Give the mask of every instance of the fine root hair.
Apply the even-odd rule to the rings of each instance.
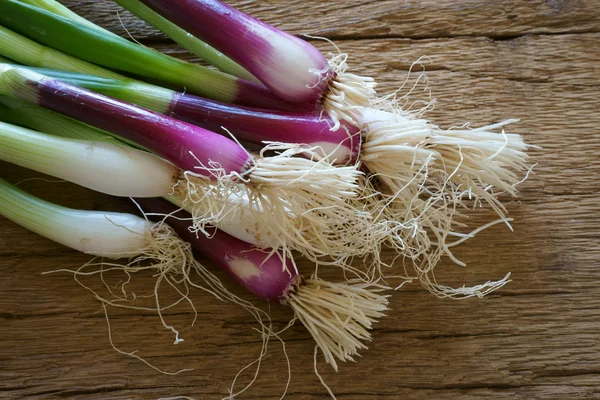
[[[374,323],[383,316],[388,307],[388,296],[381,293],[390,288],[374,282],[370,283],[361,282],[351,283],[333,283],[320,279],[315,275],[299,284],[289,295],[285,301],[294,311],[297,317],[309,331],[323,354],[326,361],[337,371],[338,367],[337,360],[344,362],[349,361],[354,361],[360,350],[367,349],[365,342],[371,341],[371,330]]]

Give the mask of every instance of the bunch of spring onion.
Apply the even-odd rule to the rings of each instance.
[[[336,71],[312,45],[253,18],[219,1],[190,0],[174,3],[161,0],[119,0],[121,5],[160,29],[177,40],[191,35],[186,32],[172,33],[173,26],[165,18],[177,24],[199,39],[211,44],[243,66],[281,98],[294,102],[321,102],[331,118],[321,118],[319,125],[314,123],[314,114],[308,112],[304,116],[309,122],[295,114],[277,118],[261,115],[253,116],[255,121],[274,120],[292,127],[292,135],[275,133],[267,136],[271,140],[319,144],[328,155],[336,148],[335,159],[339,162],[347,162],[349,153],[361,160],[372,174],[380,177],[389,195],[396,196],[406,184],[406,177],[412,178],[419,169],[425,168],[435,176],[434,180],[453,181],[443,191],[456,201],[468,195],[470,199],[487,201],[502,218],[505,210],[496,197],[499,192],[516,193],[514,187],[520,180],[518,174],[526,169],[525,145],[519,136],[493,132],[514,121],[510,120],[501,123],[474,129],[443,130],[427,121],[397,110],[394,104],[375,100],[374,93],[361,97],[355,84],[373,80]],[[268,130],[281,131],[281,125],[255,124],[256,129],[248,128],[248,115],[252,112],[228,109],[223,111],[233,114],[228,121],[232,133],[242,135],[249,129],[256,143],[263,140]],[[207,112],[205,107],[187,104],[176,107],[177,98],[173,103],[177,117],[191,119],[193,123],[202,123],[202,114]],[[358,131],[361,132],[363,142],[358,153]],[[323,125],[328,125],[332,131],[328,134],[323,134]],[[292,117],[300,121],[295,125],[290,121]],[[229,29],[214,29],[218,25]],[[385,109],[373,109],[374,104]]]
[[[378,178],[391,190],[385,200],[373,202],[372,210],[380,207],[385,228],[377,230],[380,239],[388,235],[388,241],[404,255],[416,261],[426,256],[421,278],[428,288],[435,292],[437,288],[429,282],[428,272],[435,266],[442,255],[448,255],[459,264],[446,244],[447,236],[453,229],[453,224],[459,213],[456,209],[458,201],[463,197],[480,197],[489,201],[501,216],[505,209],[492,194],[477,185],[463,181],[471,178],[457,169],[470,170],[476,176],[481,172],[467,165],[477,165],[481,168],[489,168],[489,175],[503,174],[502,163],[507,162],[500,139],[515,149],[519,168],[525,168],[525,146],[517,135],[490,134],[486,129],[500,128],[503,124],[472,131],[453,130],[432,137],[436,144],[427,143],[428,122],[397,116],[391,119],[384,114],[381,122],[373,122],[370,132],[386,132],[389,128],[388,137],[398,127],[391,124],[404,125],[408,132],[400,135],[406,141],[415,140],[397,149],[398,160],[388,160],[384,163],[377,158],[372,161],[382,169],[394,161],[401,165],[403,173],[394,177],[382,173]],[[328,118],[309,113],[268,111],[221,103],[128,79],[101,78],[88,75],[50,70],[39,70],[49,76],[116,98],[142,105],[164,114],[216,131],[224,125],[242,141],[259,144],[263,141],[282,140],[292,143],[301,141],[320,149],[332,158],[346,163],[361,155],[359,131],[344,123],[342,136],[350,133],[345,142],[339,142],[340,131],[330,131]],[[460,140],[459,148],[464,148],[465,156],[471,156],[463,168],[458,154],[453,153],[452,140]],[[494,184],[514,194],[514,188],[497,179]],[[494,158],[490,151],[497,151],[497,159],[491,162],[479,159],[483,156]],[[449,179],[446,170],[440,170],[440,164],[457,175]],[[468,141],[467,135],[478,135],[479,142]],[[384,112],[371,111],[373,121]],[[517,175],[505,171],[511,179],[516,181]],[[441,244],[432,251],[432,242]],[[402,151],[406,153],[404,158],[398,157]],[[497,287],[497,282],[492,282],[491,286]]]
[[[359,211],[347,200],[355,196],[356,180],[360,173],[353,167],[336,168],[327,163],[293,156],[300,152],[304,154],[311,150],[307,147],[289,148],[279,155],[268,157],[253,157],[234,141],[198,127],[49,78],[32,71],[5,64],[0,64],[0,93],[61,113],[135,142],[163,157],[168,161],[155,157],[156,168],[150,168],[148,162],[143,170],[152,184],[153,196],[176,195],[184,205],[188,203],[192,209],[196,229],[204,231],[207,225],[218,225],[235,221],[240,225],[237,236],[265,246],[288,249],[296,248],[314,256],[333,256],[342,259],[365,237],[363,233],[368,231],[371,215]],[[123,196],[134,196],[136,182],[131,182],[132,187],[119,192]],[[352,231],[363,224],[366,230]],[[146,189],[146,183],[141,180],[137,183]],[[133,175],[140,173],[137,169],[128,172]],[[269,149],[278,149],[276,144]]]
[[[136,199],[147,211],[153,212],[159,228],[149,227],[145,220],[126,214],[116,214],[68,210],[37,200],[30,201],[59,215],[61,210],[70,217],[59,226],[60,218],[38,219],[38,214],[45,216],[27,202],[19,205],[21,211],[29,208],[30,218],[23,217],[24,212],[13,212],[14,201],[0,203],[0,214],[42,235],[73,248],[100,256],[127,254],[114,244],[115,240],[122,241],[121,247],[132,247],[124,239],[129,235],[137,239],[143,228],[150,232],[133,244],[149,242],[144,258],[161,256],[160,273],[176,272],[188,277],[191,267],[209,284],[209,290],[220,298],[235,300],[218,281],[198,263],[189,261],[191,254],[188,249],[181,249],[182,243],[162,222],[164,216],[173,214],[179,208],[164,200],[146,198],[156,192],[144,171],[153,169],[158,157],[116,142],[96,129],[42,109],[18,105],[14,100],[2,101],[13,108],[0,107],[0,119],[43,127],[59,133],[63,137],[55,136],[0,122],[0,159],[71,181],[92,189],[120,196],[123,192],[130,193],[130,186],[138,179],[147,187],[133,195],[147,197]],[[209,228],[209,237],[195,234],[187,216],[169,218],[168,222],[181,238],[205,254],[251,292],[266,299],[281,301],[291,306],[296,316],[307,328],[330,364],[337,370],[336,360],[347,361],[365,347],[363,342],[370,339],[369,329],[386,308],[386,297],[378,293],[385,289],[382,285],[361,283],[351,284],[326,282],[316,276],[303,280],[286,256],[271,257],[269,250],[258,250],[253,245]],[[111,235],[106,240],[105,247],[115,246],[114,252],[96,250],[103,244],[101,234]],[[78,215],[85,224],[80,222],[75,230],[65,228],[70,223],[76,223]],[[171,175],[170,164],[164,163],[164,176]],[[99,220],[97,231],[92,235],[91,225]],[[178,261],[187,271],[176,271]],[[119,235],[112,235],[112,231],[125,230]],[[132,266],[126,266],[125,271],[133,270]],[[87,234],[91,240],[82,239]]]
[[[154,11],[217,49],[237,62],[281,98],[294,102],[318,103],[333,122],[331,130],[339,133],[338,143],[348,142],[348,136],[340,132],[340,120],[349,123],[361,130],[362,142],[359,158],[378,181],[390,207],[383,207],[388,221],[397,221],[399,234],[390,234],[390,244],[405,250],[413,244],[409,254],[418,259],[434,241],[442,252],[453,257],[445,239],[452,231],[455,209],[468,199],[475,204],[487,202],[502,219],[506,220],[504,207],[496,197],[501,193],[516,194],[515,186],[521,181],[520,175],[527,170],[527,147],[519,135],[506,135],[502,128],[514,120],[474,129],[443,130],[428,121],[402,111],[393,100],[375,98],[374,80],[346,73],[345,55],[336,56],[328,63],[320,52],[310,44],[257,20],[218,0],[189,0],[174,2],[163,0],[128,0],[122,5],[133,9],[132,4],[142,3]],[[159,18],[145,10],[145,15],[139,15],[150,23]],[[426,260],[430,265],[435,256]]]
[[[252,110],[202,102],[192,96],[157,91],[149,88],[130,92],[117,85],[111,94],[120,93],[130,101],[168,113],[177,108],[173,115],[201,125],[205,113],[217,114],[233,134],[254,138],[257,143],[267,138],[285,142],[317,144],[321,153],[332,154],[335,162],[359,159],[375,180],[374,186],[383,194],[383,200],[372,202],[373,213],[389,233],[387,242],[415,260],[425,257],[424,277],[442,253],[452,257],[447,239],[452,232],[457,209],[467,200],[477,203],[488,201],[503,220],[505,211],[496,196],[503,192],[514,195],[519,176],[526,168],[526,146],[519,136],[495,132],[511,121],[475,129],[442,130],[428,121],[403,112],[394,101],[375,99],[374,80],[345,73],[345,55],[334,57],[329,63],[312,45],[269,26],[219,1],[188,0],[180,2],[121,0],[120,4],[177,40],[187,36],[199,47],[203,46],[202,39],[237,62],[283,100],[296,103],[309,110],[316,106],[319,118],[312,112],[286,114]],[[50,12],[23,6],[9,0],[6,17],[0,17],[0,22],[38,41],[76,56],[108,67],[178,84],[144,70],[136,71],[127,56],[145,55],[129,43],[63,9],[57,13],[52,0],[29,0]],[[98,50],[68,45],[50,32],[68,34],[85,43],[111,52],[110,60],[104,60]],[[54,66],[46,62],[26,64],[86,72],[80,68]],[[26,25],[14,23],[16,17],[32,16]],[[227,98],[227,102],[250,103],[244,99]],[[433,255],[427,253],[433,245],[438,248]],[[280,134],[283,124],[291,133]],[[228,31],[218,30],[214,26],[226,26]],[[267,107],[285,108],[272,102]],[[214,99],[220,97],[196,91]],[[174,23],[185,29],[176,31]],[[19,57],[4,53],[19,62]],[[194,81],[186,85],[193,89]]]
[[[133,195],[137,197],[167,196],[168,200],[193,212],[193,204],[183,204],[181,199],[166,192],[172,182],[176,169],[169,163],[148,153],[129,147],[123,147],[122,138],[109,136],[106,132],[61,115],[23,101],[0,96],[0,120],[67,139],[63,140],[27,130],[14,131],[14,127],[0,133],[0,143],[4,144],[4,150],[0,150],[0,159],[80,184],[86,187],[109,194],[121,196]],[[251,217],[252,213],[239,211],[229,213],[215,224],[220,229],[244,241],[263,247],[268,247],[269,239],[281,240],[286,238],[285,234],[259,237],[255,229],[256,222]],[[348,231],[346,239],[347,244],[360,234],[364,236],[364,232]],[[273,219],[268,213],[261,216],[268,225]],[[10,152],[14,148],[28,148],[29,152]],[[360,269],[352,268],[356,276],[364,276]],[[52,152],[53,165],[47,162],[48,152]],[[273,232],[277,225],[273,225],[268,232]],[[351,251],[365,251],[363,247]],[[148,180],[148,171],[152,171]],[[126,142],[131,146],[134,142]],[[163,169],[162,178],[159,173]],[[74,141],[68,139],[81,139]],[[141,178],[140,171],[144,174]]]

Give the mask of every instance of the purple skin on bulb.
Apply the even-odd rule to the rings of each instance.
[[[228,138],[200,127],[123,102],[53,79],[43,79],[38,82],[29,82],[35,88],[39,105],[43,107],[138,143],[170,161],[181,169],[210,176],[210,171],[204,170],[201,166],[209,166],[210,161],[219,163],[226,173],[233,172],[244,173],[252,164],[251,156],[240,146]]]
[[[169,217],[165,221],[183,240],[191,244],[194,249],[201,253],[254,295],[270,300],[284,300],[300,279],[290,262],[286,260],[287,272],[282,261],[277,254],[269,257],[268,252],[257,249],[252,245],[235,238],[219,230],[215,229],[210,239],[203,234],[197,235],[189,230],[192,223],[188,220],[192,217],[185,211],[178,211],[177,207],[162,198],[144,198],[135,200],[146,213],[154,213],[160,215],[147,215],[151,220],[160,221],[164,219],[163,215],[169,215],[173,213],[174,217]]]
[[[282,99],[297,103],[314,103],[319,101],[333,76],[326,59],[322,55],[319,50],[307,42],[264,23],[218,0],[140,0],[161,15],[200,39],[208,43],[240,64]]]
[[[201,98],[196,96],[185,95],[177,93],[174,97],[166,114],[174,118],[188,122],[225,135],[232,134],[238,139],[242,141],[260,144],[264,141],[277,141],[289,143],[302,143],[321,146],[326,153],[331,154],[335,149],[336,164],[354,163],[357,159],[360,151],[361,139],[360,130],[356,127],[342,121],[341,127],[335,131],[329,130],[333,123],[327,116],[316,113],[269,111],[258,109],[231,105]]]
[[[320,105],[312,103],[296,103],[284,100],[273,93],[272,91],[262,84],[241,79],[238,79],[237,84],[235,97],[232,101],[233,104],[237,104],[241,106],[252,107],[267,110],[276,110],[296,112],[320,112]]]

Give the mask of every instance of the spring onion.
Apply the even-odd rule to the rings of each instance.
[[[170,194],[179,181],[179,170],[173,165],[150,153],[111,142],[95,141],[61,138],[0,122],[0,159],[9,162],[78,184],[103,193],[118,196],[156,197]]]
[[[169,227],[162,223],[154,224],[145,219],[124,213],[75,210],[53,204],[35,197],[11,185],[0,178],[0,214],[14,222],[34,232],[63,245],[85,253],[101,257],[117,258],[148,257],[172,266],[179,262],[188,261],[192,262],[193,258],[188,246],[182,242]],[[172,246],[177,243],[177,250]]]
[[[283,266],[289,260],[270,256],[268,252],[256,249],[251,245],[236,239],[218,230],[212,231],[210,237],[195,235],[190,231],[186,216],[163,199],[137,199],[137,201],[145,211],[160,216],[169,215],[167,223],[197,250],[206,256],[215,264],[225,271],[240,284],[254,294],[265,299],[278,300],[292,308],[296,316],[309,331],[324,355],[326,361],[337,371],[338,367],[336,360],[345,361],[354,361],[353,357],[362,349],[366,348],[364,342],[371,340],[370,330],[377,319],[383,317],[388,304],[387,296],[380,294],[387,287],[374,283],[332,283],[314,276],[309,279],[304,279],[295,272],[287,273],[292,268]]]
[[[336,130],[331,130],[333,123],[328,117],[308,112],[271,111],[227,104],[129,79],[111,79],[76,73],[44,69],[29,68],[47,76],[118,99],[145,107],[157,112],[227,135],[231,134],[241,141],[260,145],[267,142],[303,143],[311,147],[320,148],[323,155],[339,164],[353,163],[358,159],[360,147],[360,134],[357,128],[345,122]]]
[[[161,15],[230,57],[246,69],[282,99],[299,103],[314,103],[322,101],[325,109],[332,119],[337,122],[341,120],[353,121],[349,111],[356,106],[367,106],[375,94],[373,79],[346,73],[346,55],[340,55],[333,58],[328,62],[318,49],[307,42],[257,20],[218,0],[183,0],[175,2],[160,0],[140,0]]]
[[[291,106],[277,98],[262,85],[232,76],[219,71],[173,58],[141,45],[129,41],[107,31],[98,29],[60,16],[39,8],[14,0],[3,0],[0,16],[0,24],[39,43],[83,60],[109,68],[165,82],[190,92],[217,100],[264,108],[276,109],[280,108],[287,109]],[[29,64],[7,54],[2,55],[24,64]]]
[[[126,0],[116,0],[117,3],[141,19],[149,23],[164,33],[177,43],[198,57],[222,71],[231,75],[250,80],[257,80],[252,75],[229,58],[212,47],[196,38],[187,32],[156,13],[151,9],[143,4],[136,1]]]
[[[77,275],[81,273],[81,268],[99,266],[99,270],[90,274],[110,270],[123,270],[131,279],[131,273],[150,269],[156,276],[154,291],[156,307],[164,327],[176,334],[175,344],[183,341],[174,327],[167,325],[162,317],[158,294],[158,289],[162,281],[167,279],[172,286],[176,282],[195,287],[214,295],[221,300],[233,298],[216,277],[194,258],[190,244],[184,241],[166,224],[161,221],[155,223],[132,214],[124,213],[80,210],[63,207],[43,200],[21,190],[0,178],[0,214],[13,222],[42,236],[75,250],[98,257],[113,259],[127,259],[127,263],[101,261],[87,263],[76,271],[66,270]],[[203,286],[190,280],[192,270],[201,278]],[[124,307],[103,298],[96,294],[96,298],[108,304]]]

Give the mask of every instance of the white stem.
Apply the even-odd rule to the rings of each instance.
[[[153,225],[144,219],[130,214],[110,212],[88,211],[76,210],[58,206],[38,199],[0,180],[0,214],[20,225],[53,241],[82,252],[98,256],[116,258],[137,256],[148,247],[147,234]]]
[[[232,193],[227,201],[231,206],[228,212],[223,215],[216,223],[216,227],[232,236],[247,243],[253,244],[258,247],[273,247],[269,245],[280,235],[276,234],[277,227],[272,220],[273,215],[268,213],[261,213],[260,222],[274,228],[261,235],[257,228],[257,220],[251,210],[248,198],[241,198],[238,194]],[[198,209],[201,209],[202,205],[187,201],[178,196],[168,196],[167,200],[190,213],[192,216],[197,215]]]
[[[178,169],[168,162],[152,154],[123,145],[118,145],[114,141],[104,142],[61,138],[0,122],[0,159],[53,176],[70,181],[88,188],[111,195],[131,197],[156,197],[168,195],[177,181]]]

